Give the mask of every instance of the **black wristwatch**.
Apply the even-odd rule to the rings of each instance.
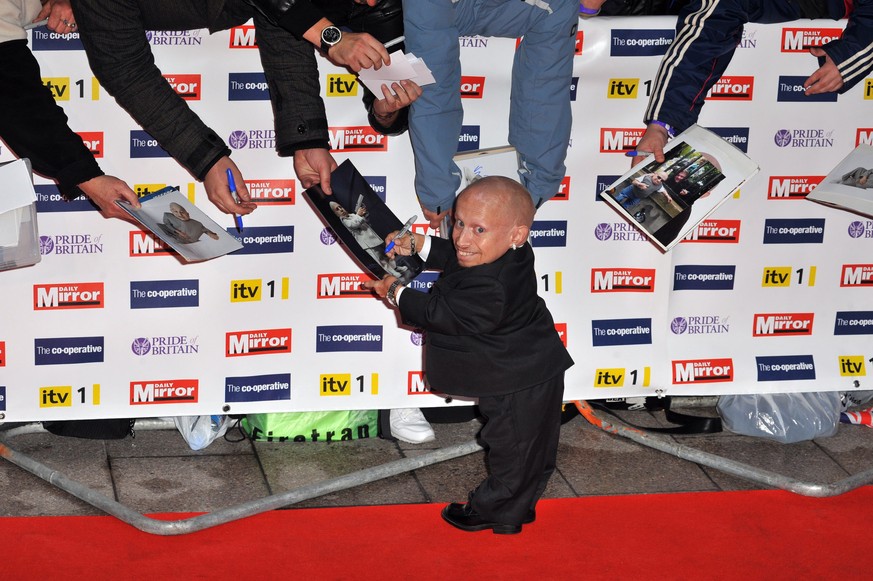
[[[331,25],[324,28],[321,33],[321,38],[320,47],[322,52],[327,55],[330,48],[340,42],[342,38],[342,33],[340,29],[335,26]]]

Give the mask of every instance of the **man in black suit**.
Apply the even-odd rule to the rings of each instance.
[[[429,293],[404,288],[393,276],[367,284],[399,310],[405,322],[426,330],[425,371],[430,386],[436,391],[479,398],[479,408],[486,421],[479,438],[488,452],[489,476],[471,493],[467,504],[451,503],[441,512],[445,521],[465,531],[491,530],[498,534],[515,534],[535,518],[534,508],[554,470],[559,433],[565,370],[574,364],[560,338],[544,301],[538,296],[533,250],[526,243],[535,210],[529,194],[520,184],[508,178],[492,176],[474,182],[457,197],[451,241],[414,233],[395,240],[394,252],[407,256],[419,250],[427,268],[444,271]]]

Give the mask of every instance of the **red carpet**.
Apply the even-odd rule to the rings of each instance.
[[[254,580],[407,579],[411,580],[502,579],[708,579],[776,580],[870,578],[866,554],[873,508],[873,487],[868,486],[834,498],[814,499],[780,491],[667,494],[543,500],[537,507],[537,521],[515,536],[460,532],[441,521],[437,504],[276,511],[188,535],[168,537],[145,534],[112,517],[0,517],[0,570],[5,579],[125,580],[132,579],[237,579]],[[170,519],[188,515],[164,515]]]

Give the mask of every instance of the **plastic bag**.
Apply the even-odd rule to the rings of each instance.
[[[216,439],[223,436],[232,422],[231,417],[224,415],[202,415],[198,416],[178,416],[173,418],[175,425],[192,450],[200,450],[205,448]]]
[[[840,392],[826,392],[756,394],[724,395],[720,396],[716,407],[726,429],[734,433],[771,439],[783,443],[790,443],[831,436],[835,434],[839,425],[840,412],[842,408]]]

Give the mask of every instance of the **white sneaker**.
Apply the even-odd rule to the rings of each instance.
[[[392,436],[402,441],[413,444],[425,443],[435,440],[435,434],[431,426],[422,413],[419,408],[403,408],[399,409],[390,409],[389,416],[390,431]]]

